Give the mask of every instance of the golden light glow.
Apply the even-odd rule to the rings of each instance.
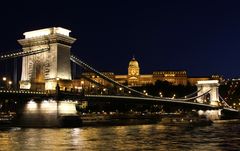
[[[37,37],[41,36],[50,35],[51,31],[50,29],[40,29],[42,30],[38,30],[27,32],[26,31],[23,35],[26,37],[24,38],[30,38]]]
[[[69,36],[69,33],[72,31],[63,28],[61,27],[55,27],[51,28],[48,28],[37,30],[26,32],[23,34],[27,40],[27,38],[32,38],[36,37],[49,35],[54,34],[59,34],[67,36]]]
[[[221,110],[208,110],[204,112],[203,115],[205,115],[208,119],[212,120],[216,120],[220,119],[221,114]]]
[[[45,84],[45,90],[55,90],[56,88],[56,82],[52,81],[47,81]]]
[[[57,103],[55,101],[51,101],[43,100],[45,101],[41,102],[40,107],[42,111],[43,109],[45,113],[52,113],[56,112],[57,108]]]
[[[20,81],[20,89],[30,89],[31,87],[31,83],[26,81]]]
[[[9,81],[8,84],[11,85],[12,83],[12,81]]]
[[[56,33],[61,34],[67,36],[69,36],[69,34],[71,31],[63,28],[61,27],[54,27],[53,29],[53,33]]]
[[[73,88],[80,90],[82,89],[81,85],[80,87],[76,86]]]
[[[3,81],[6,81],[8,79],[5,77],[3,77]]]
[[[175,74],[164,74],[165,77],[175,77]]]
[[[218,84],[219,83],[218,80],[207,80],[203,81],[197,81],[197,84]]]
[[[27,105],[27,109],[30,110],[30,111],[38,109],[37,108],[37,103],[34,101],[32,100],[28,102]]]
[[[59,103],[59,105],[58,110],[59,108],[59,113],[62,114],[75,114],[76,112],[76,103],[74,102],[63,102],[65,101]]]

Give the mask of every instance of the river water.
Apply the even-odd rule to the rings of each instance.
[[[147,125],[116,126],[98,127],[66,128],[46,129],[34,129],[28,128],[24,129],[18,128],[13,128],[5,130],[0,130],[0,150],[7,151],[7,150],[28,151],[39,150],[43,151],[48,150],[58,151],[67,150],[95,150],[100,150],[104,151],[119,150],[123,151],[130,150],[156,150],[160,151],[175,150],[200,150],[204,151],[209,150],[219,151],[232,150],[240,150],[240,124],[220,123],[222,124],[214,124],[210,126],[198,127],[189,127],[180,125],[174,126],[168,126],[159,124]]]

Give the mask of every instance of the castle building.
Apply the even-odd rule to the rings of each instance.
[[[188,85],[186,84],[194,85],[198,82],[196,81],[204,80],[208,80],[211,78],[209,77],[189,77],[187,76],[187,72],[185,70],[175,71],[155,71],[151,74],[142,74],[141,75],[139,62],[133,57],[130,61],[128,67],[128,74],[124,75],[119,75],[115,74],[112,72],[101,72],[105,75],[122,84],[126,85],[130,87],[139,86],[143,86],[149,84],[155,84],[156,81],[167,81],[173,84],[174,85]],[[94,86],[99,84],[105,86],[112,85],[93,73],[88,72],[82,74],[83,80],[82,78],[82,83],[84,83],[84,87],[91,88],[95,87]]]
[[[153,84],[157,81],[167,81],[176,85],[182,84],[183,85],[187,85],[187,76],[186,71],[155,71],[151,74],[140,74],[140,69],[138,61],[133,57],[130,61],[129,63],[128,70],[128,75],[117,75],[115,76],[115,80],[121,83],[127,83],[128,86],[140,86],[149,84]]]

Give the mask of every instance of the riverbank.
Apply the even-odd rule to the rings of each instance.
[[[106,115],[102,114],[83,114],[85,115],[80,115],[80,118],[82,122],[82,126],[98,126],[117,125],[130,125],[149,124],[156,124],[161,121],[161,117],[159,115],[153,114],[146,115],[140,114],[110,114]]]
[[[82,122],[81,126],[99,126],[126,125],[134,125],[149,124],[153,124],[174,125],[195,126],[204,126],[211,125],[213,122],[210,120],[203,117],[189,116],[187,116],[179,114],[116,114],[112,115],[92,114],[83,114],[85,115],[80,115],[81,121]]]
[[[108,114],[104,113],[103,114],[93,113],[87,113],[89,114],[83,113],[82,114],[78,113],[80,114],[66,115],[59,115],[53,125],[46,122],[45,123],[41,122],[36,123],[35,121],[37,120],[26,118],[22,121],[18,119],[9,118],[9,120],[5,120],[0,123],[0,127],[24,127],[37,128],[72,127],[82,127],[89,126],[93,127],[104,126],[115,126],[134,125],[155,124],[172,125],[195,126],[202,126],[211,125],[213,122],[203,117],[196,116],[190,115],[192,116],[181,114],[166,114],[168,113],[163,114],[141,113],[112,113]],[[213,123],[219,123],[223,120],[219,120],[216,122]],[[26,121],[26,120],[31,120],[27,122]]]

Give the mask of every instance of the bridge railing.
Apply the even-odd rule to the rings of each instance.
[[[6,89],[0,89],[0,93],[9,93],[16,94],[14,93],[18,94],[22,93],[20,94],[48,94],[48,92],[46,91],[38,91],[24,90],[14,90],[8,89],[10,90]]]

